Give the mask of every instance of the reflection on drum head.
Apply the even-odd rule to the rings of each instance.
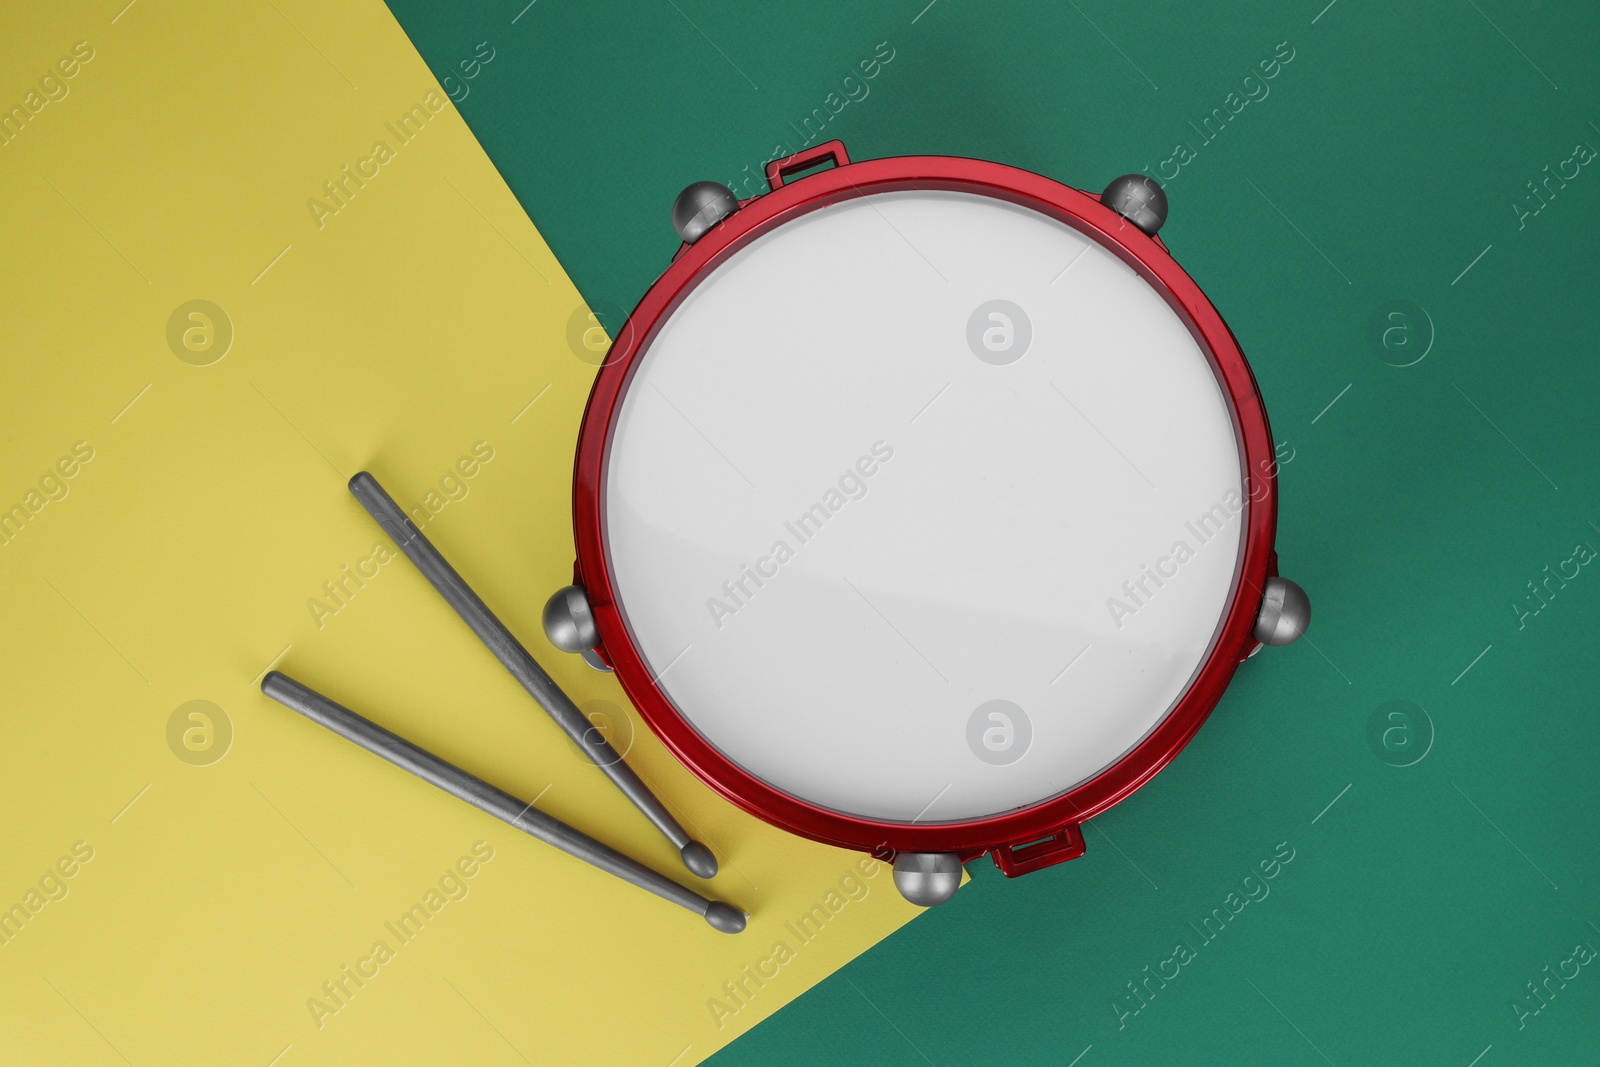
[[[1111,765],[1163,720],[1199,671],[1234,593],[1247,507],[1234,422],[1207,356],[1158,292],[1109,251],[1043,213],[972,193],[880,192],[812,211],[757,238],[704,277],[645,349],[615,418],[603,489],[605,533],[616,597],[636,646],[665,694],[709,743],[750,773],[810,804],[879,821],[937,823],[1006,813],[1060,794]]]

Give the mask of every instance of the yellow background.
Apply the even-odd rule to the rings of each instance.
[[[0,106],[18,105],[80,40],[95,54],[0,152],[4,389],[0,402],[0,509],[19,503],[79,440],[95,454],[0,550],[4,708],[0,908],[11,908],[80,840],[95,854],[0,950],[0,1060],[31,1063],[694,1063],[913,916],[883,869],[805,946],[784,930],[854,869],[858,857],[786,836],[742,814],[693,780],[626,711],[617,725],[631,763],[724,863],[709,892],[755,913],[744,936],[719,936],[690,914],[598,873],[425,786],[260,696],[254,684],[270,663],[454,762],[652,865],[693,885],[668,844],[585,762],[403,558],[388,563],[333,616],[316,619],[307,602],[386,539],[344,489],[348,475],[370,468],[405,507],[415,506],[481,440],[495,453],[425,531],[582,706],[627,708],[617,684],[546,645],[537,620],[546,595],[570,579],[569,476],[577,423],[594,369],[566,341],[581,299],[449,102],[405,145],[384,127],[440,89],[382,4],[110,2],[12,6],[0,28]],[[224,358],[203,367],[180,360],[167,343],[168,317],[192,299],[220,305],[235,334]],[[168,719],[194,699],[221,707],[233,736],[222,759],[192,766],[168,745]],[[495,855],[408,945],[384,930],[481,839]],[[719,1030],[706,1002],[783,937],[796,956]],[[382,938],[396,954],[319,1029],[306,1002]],[[395,155],[319,229],[306,202],[382,139]]]

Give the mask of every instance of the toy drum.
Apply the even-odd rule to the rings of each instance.
[[[1161,187],[1141,176],[1119,178],[1099,197],[1019,169],[974,159],[918,156],[852,163],[833,141],[766,166],[770,192],[741,202],[716,183],[690,185],[673,208],[682,248],[627,321],[599,371],[580,431],[574,481],[575,585],[557,592],[544,612],[550,640],[615,674],[649,726],[698,777],[745,810],[797,834],[892,860],[899,891],[918,905],[938,904],[955,892],[964,862],[989,852],[1005,875],[1016,876],[1083,854],[1081,824],[1129,795],[1177,755],[1210,713],[1240,663],[1265,644],[1289,644],[1310,622],[1305,592],[1276,574],[1276,457],[1261,395],[1238,344],[1216,310],[1155,236],[1168,211]]]

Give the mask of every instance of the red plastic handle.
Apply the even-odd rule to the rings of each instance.
[[[1086,850],[1085,840],[1078,824],[1070,824],[1049,837],[1020,845],[1008,845],[995,848],[992,853],[995,864],[1008,877],[1015,877],[1082,856]]]
[[[850,163],[843,141],[831,140],[801,151],[787,158],[768,162],[765,171],[770,189],[775,190],[783,186],[785,176],[806,169],[831,158],[837,168]]]

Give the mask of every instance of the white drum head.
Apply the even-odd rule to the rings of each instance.
[[[1193,336],[1161,296],[1117,257],[1067,225],[1032,210],[977,194],[921,191],[877,193],[813,211],[758,238],[703,278],[644,351],[615,418],[601,499],[614,593],[638,650],[665,694],[709,743],[749,773],[810,804],[877,821],[920,824],[970,820],[1032,806],[1103,772],[1163,721],[1203,665],[1234,593],[1245,525],[1241,446],[1217,377]]]

